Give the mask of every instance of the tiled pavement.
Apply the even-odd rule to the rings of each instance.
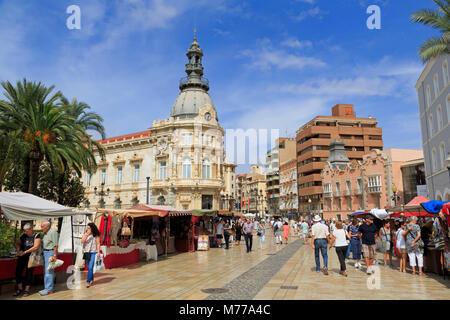
[[[266,234],[266,244],[263,250],[259,249],[258,237],[254,236],[253,252],[247,254],[244,242],[228,250],[216,248],[206,252],[184,253],[161,257],[158,262],[141,263],[121,268],[107,270],[96,274],[95,285],[88,289],[83,286],[78,290],[70,290],[60,283],[56,288],[56,293],[50,296],[42,297],[36,292],[42,288],[32,288],[32,295],[20,300],[93,299],[117,299],[124,300],[141,299],[182,300],[221,299],[373,299],[450,299],[450,281],[437,276],[426,276],[422,277],[400,273],[387,267],[381,267],[381,290],[368,290],[366,283],[368,275],[349,266],[349,277],[345,278],[338,274],[338,262],[334,249],[329,254],[330,276],[314,273],[314,256],[310,246],[302,246],[302,241],[292,237],[289,245],[275,245],[269,229]],[[201,291],[208,288],[227,288],[232,290],[222,295],[211,295]],[[297,289],[280,289],[281,286],[297,286]],[[13,299],[12,295],[2,295],[0,299]],[[243,290],[233,290],[240,284]]]

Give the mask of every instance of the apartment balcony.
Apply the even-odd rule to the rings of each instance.
[[[374,194],[381,193],[381,186],[371,186],[373,187],[368,187],[369,191],[369,193]]]
[[[298,178],[298,184],[304,184],[309,182],[320,181],[322,180],[322,178],[320,174],[312,174],[304,176]]]
[[[361,195],[362,194],[362,190],[360,189],[355,189],[354,191],[354,195]]]
[[[311,171],[320,170],[322,170],[324,166],[324,163],[322,162],[312,162],[305,165],[299,166],[298,171],[298,173],[303,173]]]
[[[272,175],[274,176],[269,176],[271,177],[267,180],[272,181],[279,180],[279,175]]]
[[[335,191],[334,193],[334,197],[340,197],[342,195],[340,191]]]
[[[324,192],[323,194],[324,198],[332,198],[333,197],[333,193],[331,192]]]
[[[273,190],[280,189],[280,186],[278,185],[273,185],[275,186],[270,186],[265,189],[267,190]]]
[[[312,186],[314,187],[300,188],[299,187],[298,196],[306,196],[318,194],[321,195],[323,194],[323,187],[321,186]]]
[[[346,190],[345,192],[345,196],[351,196],[352,194],[350,190]]]

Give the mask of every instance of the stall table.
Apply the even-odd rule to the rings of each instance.
[[[17,258],[0,258],[0,280],[14,279],[15,275],[17,262]],[[64,271],[72,264],[72,253],[62,253],[58,255],[58,259],[63,260],[65,264],[55,269],[55,272]],[[43,266],[39,266],[34,269],[34,275],[43,275]]]

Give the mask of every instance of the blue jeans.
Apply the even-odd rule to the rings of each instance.
[[[350,245],[352,253],[352,258],[356,260],[360,260],[361,258],[361,240],[358,238],[351,238],[350,243]]]
[[[88,269],[87,282],[88,283],[92,282],[94,279],[94,272],[93,272],[95,260],[97,253],[98,252],[94,252],[90,253],[90,259],[87,265]]]
[[[320,261],[319,250],[320,250],[323,260],[324,267],[327,268],[327,264],[328,260],[327,251],[328,241],[325,239],[315,239],[314,241],[315,251],[316,271],[320,271]]]
[[[264,245],[265,239],[265,235],[261,235],[259,238],[260,242],[260,248],[262,249]]]
[[[54,289],[54,270],[48,270],[47,268],[49,264],[49,258],[53,256],[53,250],[45,250],[43,251],[44,261],[44,288],[49,292],[53,291]]]
[[[345,257],[347,259],[349,259],[351,251],[351,245],[348,245],[348,246]]]

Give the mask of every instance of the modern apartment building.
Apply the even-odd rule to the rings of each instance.
[[[449,175],[450,147],[450,76],[449,71],[450,55],[447,54],[429,61],[418,80],[416,86],[418,97],[421,128],[425,165],[426,181],[429,198],[439,200],[450,200],[450,179]]]
[[[275,147],[267,153],[266,158],[266,169],[265,169],[268,204],[268,210],[270,215],[281,215],[280,206],[280,175],[279,177],[280,164],[295,158],[296,148],[296,142],[295,138],[287,138],[283,137],[276,140]]]
[[[329,150],[330,142],[336,139],[344,141],[346,154],[350,161],[354,160],[361,161],[364,155],[374,149],[383,150],[382,129],[377,127],[378,123],[377,120],[371,117],[363,118],[356,117],[353,105],[343,104],[339,104],[332,107],[332,116],[318,116],[313,119],[301,127],[297,132],[296,140],[298,185],[299,207],[299,211],[305,215],[314,214],[323,214],[323,208],[322,196],[323,190],[322,185],[321,172],[329,156]]]

